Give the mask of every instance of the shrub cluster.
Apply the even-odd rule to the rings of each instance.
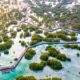
[[[50,59],[52,60],[48,60],[47,65],[51,67],[53,69],[57,70],[61,70],[63,68],[61,63],[57,60],[55,59]]]
[[[13,41],[11,40],[7,40],[9,41],[4,42],[6,43],[0,44],[0,51],[3,51],[8,49],[11,48],[11,47],[13,43]]]
[[[37,79],[33,76],[18,76],[17,75],[16,80],[39,80]],[[38,79],[41,80],[63,80],[61,78],[55,77],[54,78],[50,78]]]
[[[25,59],[29,59],[28,60],[32,59],[35,54],[36,54],[35,50],[34,50],[32,48],[28,49],[25,53]]]
[[[36,62],[30,64],[29,67],[31,70],[38,71],[43,70],[43,69],[45,66],[45,62],[41,61],[43,62],[38,63],[34,63]]]
[[[79,44],[64,44],[64,47],[67,48],[75,49],[80,50],[80,46],[77,45]]]

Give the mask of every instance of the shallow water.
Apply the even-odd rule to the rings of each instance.
[[[51,46],[55,47],[57,49],[62,53],[66,54],[67,56],[71,58],[71,62],[62,62],[62,63],[64,67],[65,68],[60,71],[57,71],[53,70],[47,66],[45,67],[43,71],[38,72],[34,72],[29,69],[29,64],[32,62],[40,62],[40,54],[41,56],[42,52],[45,52],[45,49],[47,45],[51,45],[49,44],[44,44],[39,46],[38,46],[33,49],[35,49],[37,54],[34,56],[32,60],[26,60],[23,58],[16,68],[11,72],[9,73],[2,73],[0,70],[0,80],[15,80],[16,76],[25,75],[32,75],[38,78],[53,77],[60,77],[64,79],[62,80],[80,80],[80,76],[79,71],[80,73],[80,66],[79,68],[80,62],[80,57],[77,57],[76,54],[79,53],[80,53],[80,51],[71,49],[64,49],[63,44],[52,44]],[[27,42],[26,43],[31,41],[31,36],[23,39],[19,39],[21,38],[19,37],[21,32],[19,32],[18,34],[17,32],[17,36],[14,40],[13,38],[14,42],[14,44],[9,51],[10,54],[8,55],[1,54],[0,59],[0,64],[8,66],[13,64],[14,62],[15,64],[14,58],[18,58],[22,53],[25,49],[24,46],[23,48],[19,42],[19,40],[23,41]],[[78,39],[77,41],[80,41],[80,34],[76,34],[76,35]],[[44,33],[40,34],[41,36],[45,36],[42,34]],[[34,32],[31,32],[31,34],[34,34]],[[12,64],[10,63],[11,61],[12,63]]]
[[[47,66],[45,67],[43,71],[38,72],[34,72],[29,69],[29,64],[32,62],[38,62],[41,60],[39,58],[41,54],[41,52],[44,52],[45,51],[45,47],[49,44],[43,44],[45,45],[41,45],[34,48],[35,49],[37,54],[34,56],[32,60],[26,60],[23,58],[16,68],[16,70],[15,68],[12,72],[8,73],[4,73],[0,72],[0,80],[15,80],[15,77],[19,75],[32,75],[38,78],[43,78],[48,76],[49,77],[60,77],[64,79],[62,80],[80,80],[80,76],[79,71],[80,73],[80,66],[79,68],[80,64],[80,57],[77,57],[76,55],[78,51],[80,54],[80,51],[69,49],[60,49],[63,48],[63,44],[54,44],[50,45],[53,46],[54,48],[54,46],[63,53],[67,55],[71,58],[71,62],[62,62],[62,63],[64,67],[65,68],[60,71],[56,71],[51,69]]]

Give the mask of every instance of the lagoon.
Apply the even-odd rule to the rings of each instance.
[[[16,76],[25,75],[32,75],[39,79],[39,78],[52,77],[60,77],[64,80],[80,80],[80,76],[79,72],[80,68],[79,65],[80,67],[80,57],[76,57],[78,56],[75,54],[80,53],[80,51],[73,49],[67,49],[63,47],[63,44],[42,44],[44,45],[37,46],[32,49],[36,50],[36,54],[37,53],[32,59],[33,60],[26,60],[23,58],[16,68],[11,72],[7,73],[4,73],[0,72],[0,80],[15,80]],[[71,58],[71,62],[62,62],[62,63],[64,67],[65,68],[59,71],[53,70],[47,66],[45,67],[43,71],[35,72],[29,69],[29,64],[32,62],[38,62],[41,60],[39,58],[41,54],[41,52],[44,52],[47,45],[52,45],[50,46],[56,47],[56,50],[57,48],[60,52],[65,54]]]

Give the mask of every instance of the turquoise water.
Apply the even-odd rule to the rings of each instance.
[[[80,53],[80,51],[69,49],[61,49],[64,48],[63,45],[64,44],[54,44],[50,45],[57,48],[55,49],[60,49],[61,52],[65,54],[71,58],[71,62],[62,62],[62,63],[64,67],[65,68],[60,71],[56,71],[51,69],[47,66],[45,67],[43,71],[37,72],[31,71],[29,68],[29,64],[32,62],[40,62],[40,59],[39,58],[41,54],[41,52],[44,52],[45,51],[45,47],[49,44],[43,44],[45,45],[41,45],[34,48],[35,49],[37,54],[34,56],[32,60],[26,60],[23,58],[16,68],[11,72],[9,73],[4,73],[0,72],[0,80],[15,80],[15,77],[21,75],[32,75],[38,78],[43,78],[48,76],[49,77],[60,77],[64,79],[65,80],[80,80],[80,73],[79,75],[80,69],[80,57],[77,57],[76,54],[79,53]]]
[[[32,75],[38,78],[43,78],[47,76],[51,77],[55,77],[56,76],[61,77],[65,80],[80,80],[80,76],[79,74],[80,70],[79,72],[80,68],[79,66],[80,64],[80,57],[77,57],[76,55],[78,51],[80,53],[79,51],[70,49],[64,50],[64,51],[62,50],[60,51],[70,57],[72,61],[70,62],[66,62],[62,63],[65,68],[64,69],[60,71],[56,71],[52,70],[47,66],[45,67],[43,71],[39,72],[34,72],[29,69],[29,64],[32,62],[40,62],[40,59],[39,58],[41,54],[41,52],[44,52],[45,51],[45,47],[48,45],[41,45],[34,48],[35,49],[37,53],[33,58],[32,60],[26,60],[23,58],[17,67],[12,72],[8,73],[2,73],[0,70],[0,80],[15,80],[15,77],[19,75]],[[21,32],[19,33],[18,33],[16,38],[14,40],[13,38],[14,44],[10,50],[9,49],[10,54],[8,55],[6,55],[2,54],[0,58],[0,65],[2,62],[2,64],[7,66],[12,64],[10,63],[11,61],[13,65],[14,63],[14,61],[15,55],[17,59],[18,58],[24,50],[26,48],[24,48],[20,45],[19,40],[22,40],[26,42],[26,43],[31,41],[31,37],[28,37],[24,39],[20,39],[20,37],[19,37]],[[50,46],[56,47],[58,49],[63,48],[63,45],[61,44],[53,44]],[[78,39],[77,41],[80,41],[80,34],[76,34],[76,35]],[[40,34],[41,36],[45,36],[42,34],[44,33]],[[34,34],[34,32],[30,33],[33,34]],[[18,54],[17,56],[16,53]],[[14,53],[15,50],[15,54]]]

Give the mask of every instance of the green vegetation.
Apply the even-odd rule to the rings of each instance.
[[[47,52],[49,56],[54,57],[59,60],[62,61],[70,61],[70,57],[69,59],[65,54],[63,54],[58,51],[53,47],[51,46],[47,46],[46,49],[48,52]]]
[[[39,23],[39,20],[35,17],[31,15],[30,18],[34,20],[34,21]]]
[[[3,52],[5,53],[3,54],[9,54],[9,51],[7,50]]]
[[[14,58],[14,61],[17,61],[18,59],[19,58]]]
[[[49,42],[60,42],[60,38],[46,38],[45,36],[44,41]]]
[[[80,53],[77,53],[77,56],[80,57]]]
[[[47,32],[46,32],[43,34],[47,37],[44,38],[44,41],[51,42],[60,42],[60,40],[69,41],[76,41],[77,39],[77,37],[76,37],[74,32],[67,32],[63,30],[61,31],[59,31],[55,33]],[[70,36],[70,37],[69,38],[69,36]]]
[[[38,29],[37,28],[35,32],[38,33],[38,34],[44,32],[42,30]]]
[[[61,40],[67,41],[71,41],[71,40],[68,36],[67,34],[69,34],[64,31],[58,31],[60,32],[56,32],[56,36],[59,38],[61,38]]]
[[[11,33],[11,37],[14,38],[16,37],[17,33],[18,32],[14,31],[12,32]]]
[[[46,53],[42,53],[42,55],[40,57],[41,60],[46,61],[48,60],[48,54]]]
[[[54,38],[56,37],[52,34],[54,33],[47,32],[43,33],[45,34],[47,38]]]
[[[67,26],[71,26],[72,31],[73,30],[78,30],[79,32],[80,28],[80,16],[79,18],[80,14],[80,10],[78,10],[74,9],[74,11],[72,10],[74,12],[71,12],[68,10],[62,7],[59,7],[51,8],[51,4],[48,5],[48,6],[44,4],[44,0],[42,4],[39,3],[39,1],[35,4],[38,4],[38,8],[37,6],[35,7],[31,5],[32,11],[36,13],[37,17],[42,17],[43,19],[40,23],[39,21],[36,17],[32,16],[29,17],[34,20],[36,22],[42,25],[43,23],[46,28],[46,29],[50,29],[54,26],[56,26],[56,22],[57,20],[59,24],[60,22],[60,26],[66,28],[71,28]],[[55,33],[46,32],[44,33],[46,37],[43,37],[38,34],[43,32],[43,31],[39,29],[35,28],[35,26],[31,25],[22,24],[20,27],[21,30],[23,30],[23,32],[20,36],[20,38],[25,38],[29,36],[33,37],[32,38],[30,44],[30,45],[34,45],[38,43],[39,42],[43,41],[52,42],[60,42],[60,40],[67,41],[77,41],[77,38],[75,33],[73,32],[59,31]],[[48,46],[47,48],[46,46],[46,51],[40,56],[41,62],[39,63],[31,63],[29,67],[30,69],[35,71],[42,70],[43,70],[46,65],[50,66],[53,69],[57,70],[61,70],[63,67],[61,63],[61,61],[70,61],[70,58],[66,58],[68,57],[66,55],[61,53],[56,49],[50,46]],[[0,51],[3,51],[5,55],[6,54],[10,54],[9,53],[8,49],[10,49],[13,43],[13,41],[9,39],[14,38],[15,38],[17,34],[18,33],[14,31],[12,32],[11,33],[11,38],[7,37],[9,36],[3,35],[8,33],[10,32],[6,31],[6,27],[8,27],[13,24],[16,25],[17,25],[17,21],[15,20],[21,20],[23,16],[21,12],[15,11],[14,15],[11,14],[12,16],[16,16],[13,18],[11,16],[12,20],[5,18],[5,16],[8,17],[8,15],[11,15],[9,14],[7,15],[6,16],[7,11],[2,17],[0,13],[0,19],[2,19],[3,21],[2,25],[0,25],[0,29],[2,29],[2,30],[4,34],[2,34],[2,40],[0,37]],[[31,60],[36,53],[33,49],[27,49],[29,50],[25,52],[25,59]],[[31,76],[26,76],[28,77],[19,76],[21,77],[17,77],[16,80],[36,80],[35,78]],[[70,44],[72,45],[65,44],[64,47],[73,49],[77,49],[80,50],[80,46],[79,46],[76,44]],[[22,41],[20,41],[20,42],[22,46],[26,46],[26,42]],[[31,31],[35,31],[36,34],[35,34],[31,36],[30,32],[33,32]],[[51,79],[52,80],[60,80],[62,79],[56,78],[51,78]],[[5,28],[1,28],[3,27],[4,27],[3,24],[5,25]],[[50,79],[43,79],[44,80],[50,80]],[[79,56],[79,53],[77,53],[77,56]],[[49,60],[49,57],[53,58]],[[13,59],[16,61],[17,59],[18,58]],[[60,16],[61,14],[62,12],[62,16]],[[52,16],[54,13],[54,17]],[[51,14],[48,13],[51,12]],[[43,14],[46,13],[46,15]],[[38,0],[34,0],[36,1]],[[19,29],[18,31],[20,31]],[[0,21],[1,23],[1,20]],[[1,43],[2,42],[4,43]]]
[[[24,32],[24,38],[27,37],[29,37],[31,34],[28,32]]]
[[[29,28],[30,32],[31,32],[36,30],[36,26],[29,25],[31,26]]]
[[[67,59],[66,55],[64,54],[57,54],[57,59],[58,59],[62,61],[66,61]]]
[[[77,44],[64,44],[64,47],[67,48],[75,49],[80,50],[80,46]]]
[[[54,38],[53,41],[56,42],[60,42],[60,38]]]
[[[51,4],[47,5],[47,3],[46,5],[44,0],[43,3],[39,3],[41,2],[38,0],[35,1],[35,2],[37,6],[35,8],[35,5],[31,2],[28,3],[32,6],[31,7],[32,11],[37,14],[37,17],[42,17],[43,18],[42,23],[43,25],[44,23],[47,29],[47,27],[50,28],[57,23],[55,22],[58,21],[59,22],[61,27],[67,28],[70,29],[70,28],[74,30],[78,30],[79,32],[80,28],[79,25],[80,27],[80,22],[79,24],[80,20],[80,16],[79,18],[80,14],[80,6],[79,5],[72,8],[72,10],[70,10],[64,7],[61,7],[64,5],[58,5],[53,8]],[[48,1],[51,2],[53,1]],[[53,22],[54,20],[54,24]]]
[[[7,24],[11,22],[13,22],[13,19],[15,22],[15,18],[13,14],[16,12],[12,10],[7,9],[10,7],[3,8],[4,6],[3,4],[0,8],[0,30],[3,30],[7,27],[5,26],[9,27],[8,26]]]
[[[17,21],[11,21],[7,23],[6,26],[7,27],[8,27],[13,24],[16,25],[17,23]]]
[[[0,44],[2,42],[2,38],[0,38]]]
[[[43,70],[46,64],[45,65],[45,61],[44,63],[43,61],[39,63],[35,63],[35,62],[30,64],[29,67],[31,70],[38,71]]]
[[[35,33],[32,37],[32,40],[37,40],[35,41],[39,42],[43,40],[41,36],[36,34]]]
[[[25,53],[25,59],[29,59],[28,60],[32,59],[35,54],[36,54],[35,50],[34,50],[32,48],[28,49]]]
[[[47,46],[46,49],[48,52],[49,56],[56,57],[60,52],[55,49],[55,48],[51,46]]]
[[[68,35],[75,36],[76,36],[75,32],[70,32],[70,34]]]
[[[22,32],[20,35],[20,38],[23,38],[24,34]]]
[[[59,53],[55,48],[51,46],[47,46],[46,49],[48,51],[52,50],[54,52]]]
[[[35,34],[33,35],[31,40],[32,40],[30,44],[31,45],[33,45],[37,43],[42,41],[43,39],[43,37],[39,36],[41,35]]]
[[[32,63],[29,66],[30,69],[35,71],[43,70],[44,67],[46,66],[46,64],[51,67],[52,69],[55,69],[55,70],[61,70],[63,67],[60,61],[71,61],[71,59],[67,57],[66,56],[65,54],[62,54],[53,47],[51,46],[48,46],[46,47],[46,52],[42,53],[41,55],[40,58],[42,61],[40,63],[35,63],[35,62]],[[31,59],[33,57],[33,55],[31,55],[33,53],[33,51],[32,51],[31,52],[29,51],[26,54],[25,56],[27,59]],[[49,57],[52,57],[53,59],[49,59]],[[56,58],[55,60],[54,58]],[[34,52],[34,53],[36,53]],[[61,60],[59,61],[59,60]],[[57,59],[58,59],[58,60]]]
[[[31,40],[30,45],[34,45],[38,43],[39,42],[43,41],[50,42],[60,42],[60,40],[67,41],[77,41],[77,37],[76,37],[74,32],[67,32],[63,30],[61,31],[59,31],[55,33],[48,32],[44,32],[45,37],[43,37],[38,34],[36,34],[32,35],[32,39]],[[22,33],[21,37],[23,35]]]
[[[51,59],[53,60],[48,60],[47,65],[51,67],[53,69],[57,70],[61,70],[63,68],[61,63],[57,60],[55,59]]]
[[[77,37],[73,36],[71,37],[71,41],[77,41]]]
[[[25,41],[20,41],[21,45],[26,47],[27,46]]]
[[[11,40],[7,40],[9,41],[4,42],[6,43],[0,44],[0,51],[3,51],[8,49],[11,48],[11,47],[13,43],[13,41]]]
[[[29,31],[28,30],[28,26],[26,24],[22,24],[21,26],[21,30],[23,30],[25,32]]]
[[[15,16],[16,20],[21,20],[23,16],[21,12],[17,11],[14,16]]]
[[[5,35],[2,37],[4,42],[7,42],[10,38],[6,35]]]
[[[20,30],[24,30],[22,31],[26,32],[28,31],[31,32],[36,30],[36,26],[31,25],[33,24],[29,24],[25,25],[27,24],[22,24],[20,28],[22,29]]]
[[[64,44],[65,49],[66,48],[70,48],[70,45],[68,44]]]
[[[16,80],[38,80],[33,76],[18,76],[17,75]]]
[[[17,75],[16,80],[38,80],[33,76],[18,76]],[[55,78],[50,78],[38,79],[41,80],[63,80],[60,78],[54,77]]]

